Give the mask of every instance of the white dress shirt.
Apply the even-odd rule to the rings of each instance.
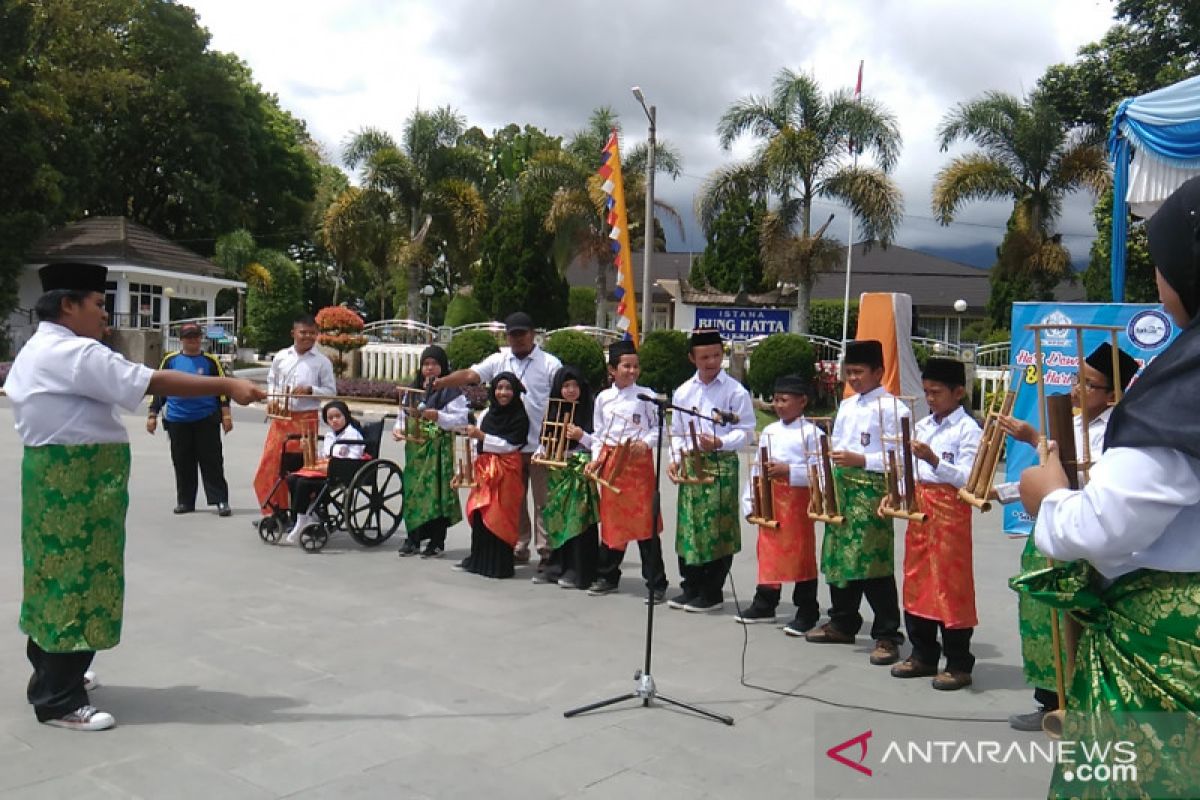
[[[673,394],[672,403],[682,408],[698,410],[705,419],[700,419],[677,412],[671,415],[670,431],[672,435],[671,447],[677,459],[682,452],[692,449],[688,422],[695,422],[697,435],[714,434],[721,440],[721,451],[737,451],[753,441],[756,420],[750,394],[741,383],[729,376],[722,368],[712,381],[706,384],[700,380],[698,373],[678,387]],[[714,409],[737,415],[738,421],[732,424],[712,424],[711,414]]]
[[[919,482],[948,484],[956,488],[962,488],[970,476],[977,454],[982,432],[977,422],[960,406],[938,422],[932,414],[917,422],[914,437],[929,446],[940,461],[936,468],[925,461],[914,456],[917,466],[917,478]]]
[[[769,445],[770,460],[789,464],[789,486],[809,487],[809,466],[820,466],[819,441],[823,431],[802,416],[788,423],[777,421],[766,426],[761,433],[759,446]],[[741,500],[744,517],[752,512],[752,490],[753,478],[759,474],[758,455],[751,462],[750,478],[746,481]]]
[[[331,361],[314,347],[300,355],[293,346],[277,352],[274,357],[268,375],[268,391],[274,393],[302,386],[311,386],[313,397],[295,395],[290,401],[290,409],[294,411],[310,411],[320,409],[321,403],[318,396],[336,396],[336,380]]]
[[[491,383],[494,377],[503,372],[511,372],[520,380],[525,390],[521,397],[526,409],[530,427],[527,443],[522,452],[534,453],[539,445],[540,430],[547,407],[554,375],[563,365],[558,358],[546,352],[536,344],[525,358],[516,358],[509,347],[505,347],[470,368],[478,375],[483,383]]]
[[[902,417],[911,417],[911,412],[905,403],[896,400],[894,412],[892,397],[884,387],[880,386],[869,392],[844,399],[839,405],[830,439],[830,451],[846,451],[864,454],[866,461],[864,469],[874,472],[884,473],[883,444],[881,440],[881,416],[883,425],[882,434],[890,438],[899,436],[897,414]],[[881,415],[881,400],[883,404],[883,410]]]
[[[623,438],[642,442],[653,448],[657,443],[657,405],[637,398],[638,393],[654,395],[652,390],[634,383],[623,389],[613,385],[599,393],[594,404],[592,453],[594,459],[598,459],[604,444],[617,445]]]
[[[362,459],[365,453],[365,444],[362,434],[352,426],[348,424],[339,432],[335,432],[331,429],[326,433],[323,439],[323,458]]]
[[[1091,473],[1091,480],[1083,490],[1055,489],[1043,500],[1034,531],[1036,548],[1051,558],[1064,561],[1086,559],[1106,578],[1113,579],[1142,567],[1168,572],[1200,572],[1200,462],[1176,450],[1158,447],[1144,448],[1117,447],[1106,451]]]
[[[502,437],[492,434],[485,434],[480,447],[481,452],[500,454],[512,453],[522,449],[520,445],[514,445]]]
[[[41,321],[37,330],[17,355],[4,387],[12,402],[16,429],[25,446],[128,443],[127,430],[117,411],[118,406],[132,412],[136,410],[147,392],[154,369],[129,361],[97,340],[77,335],[67,328],[53,322]]]
[[[1089,421],[1088,431],[1089,456],[1093,466],[1098,463],[1102,455],[1107,426],[1113,407],[1109,407]],[[1003,504],[1007,504],[1020,501],[1019,480],[998,484],[994,487],[999,501]],[[1074,444],[1077,459],[1082,461],[1084,455],[1082,447],[1082,415],[1075,415],[1073,424]],[[1084,474],[1081,469],[1078,473],[1080,484],[1084,483]]]

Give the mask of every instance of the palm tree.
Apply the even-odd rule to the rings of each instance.
[[[611,108],[602,106],[594,109],[585,128],[577,132],[562,150],[546,150],[534,155],[522,176],[521,187],[527,192],[549,192],[551,198],[544,225],[554,236],[555,259],[561,270],[576,258],[596,263],[596,326],[606,326],[607,279],[612,267],[612,257],[606,230],[604,196],[597,173],[602,150],[613,130],[620,131],[619,119]],[[649,155],[646,143],[640,143],[621,153],[631,250],[637,253],[644,249],[645,174]],[[656,146],[655,170],[674,179],[682,173],[682,160],[676,148],[668,142],[659,141]],[[655,207],[659,215],[673,223],[682,232],[682,221],[678,212],[671,205],[656,199]],[[665,249],[665,239],[655,225],[655,249]]]
[[[960,104],[946,115],[937,131],[943,153],[957,140],[971,140],[980,150],[954,158],[936,175],[932,195],[932,210],[941,224],[949,224],[963,204],[978,200],[1012,200],[1013,209],[992,275],[993,287],[989,308],[996,323],[1003,324],[1010,302],[1047,296],[1059,281],[1070,274],[1070,255],[1053,229],[1067,195],[1084,188],[1097,195],[1107,188],[1110,178],[1099,133],[1090,127],[1070,127],[1047,100],[1036,94],[1023,100],[1002,92],[989,92],[980,98]]]
[[[697,201],[697,213],[703,225],[709,225],[733,196],[750,191],[755,197],[769,200],[769,209],[759,234],[765,269],[774,277],[797,283],[798,333],[808,333],[811,289],[818,273],[832,264],[838,244],[812,232],[812,203],[818,198],[837,200],[847,205],[860,223],[864,239],[889,244],[904,210],[899,189],[888,175],[896,163],[902,142],[894,115],[871,97],[856,98],[846,89],[824,95],[814,78],[784,68],[775,76],[770,96],[746,96],[729,107],[716,126],[720,143],[726,151],[745,133],[761,141],[749,160],[717,169],[706,182]],[[871,153],[877,166],[859,166],[856,152]]]

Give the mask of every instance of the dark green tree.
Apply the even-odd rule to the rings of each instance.
[[[767,211],[765,198],[755,198],[749,191],[728,197],[706,230],[706,248],[694,265],[689,280],[694,285],[709,286],[721,292],[734,293],[744,290],[748,292],[760,292],[766,288],[760,254],[760,228]]]
[[[1098,234],[1091,247],[1089,264],[1082,274],[1087,300],[1095,302],[1105,302],[1111,300],[1111,234],[1113,194],[1110,188],[1100,198],[1092,212]],[[1129,228],[1127,243],[1125,302],[1158,302],[1158,297],[1154,266],[1149,254],[1145,225],[1136,223]]]
[[[279,251],[263,250],[258,253],[259,261],[270,275],[269,289],[254,285],[248,288],[245,335],[249,344],[261,352],[275,350],[287,346],[290,340],[290,332],[294,319],[304,312],[302,297],[303,286],[299,267]]]
[[[526,200],[512,200],[505,204],[496,223],[484,237],[480,264],[476,276],[474,295],[482,307],[494,319],[501,319],[518,310],[529,313],[538,327],[550,329],[565,326],[568,319],[568,284],[559,272],[552,256],[552,244],[542,224],[545,215]]]

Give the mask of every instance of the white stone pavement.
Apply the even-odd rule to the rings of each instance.
[[[621,593],[600,598],[530,582],[531,567],[519,568],[516,580],[490,581],[450,570],[468,545],[465,525],[452,529],[445,559],[397,559],[399,538],[366,551],[339,533],[321,555],[262,544],[248,523],[257,516],[250,483],[266,428],[260,412],[239,409],[225,448],[235,516],[221,520],[211,512],[175,517],[173,479],[165,435],[147,436],[141,415],[127,417],[134,453],[128,533],[126,618],[123,643],[95,659],[102,683],[92,700],[119,720],[110,733],[83,734],[37,725],[23,695],[29,671],[16,622],[21,594],[18,485],[21,450],[6,400],[0,407],[0,458],[6,526],[0,550],[0,797],[267,798],[271,797],[516,798],[813,797],[813,770],[844,769],[823,755],[834,743],[814,731],[817,715],[837,710],[810,700],[775,696],[739,685],[744,628],[734,623],[730,594],[723,615],[688,614],[659,607],[655,621],[654,675],[660,692],[734,716],[733,728],[663,707],[643,708],[632,702],[570,720],[561,715],[567,708],[633,689],[633,673],[642,663],[645,615],[632,547]],[[995,513],[976,518],[976,572],[980,610],[975,687],[956,693],[934,692],[925,680],[899,681],[866,661],[872,643],[863,635],[856,646],[813,645],[786,637],[775,626],[752,626],[745,664],[750,681],[834,701],[912,712],[998,718],[1033,707],[1021,678],[1014,597],[1004,583],[1016,566],[1021,543],[1006,539]],[[754,591],[754,536],[746,529],[746,550],[735,559],[734,578],[744,603]],[[675,491],[664,491],[670,548]],[[937,796],[974,797],[970,784]],[[401,447],[389,441],[383,455],[400,459]],[[997,734],[1008,727],[993,722],[975,727]],[[1028,784],[1011,796],[1028,796],[1043,790]],[[673,589],[678,571],[668,558]]]

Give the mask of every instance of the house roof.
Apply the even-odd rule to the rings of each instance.
[[[683,252],[653,252],[651,262],[652,294],[656,302],[669,302],[672,296],[660,286],[655,285],[658,280],[686,279],[691,272],[692,261],[700,254]],[[577,257],[569,264],[566,275],[569,286],[595,287],[597,263],[593,258],[585,260]],[[639,296],[641,292],[644,260],[640,251],[633,258],[634,284]],[[606,282],[609,299],[614,299],[612,293],[616,283],[616,271],[610,266],[607,273]]]
[[[34,244],[26,259],[26,263],[35,264],[81,260],[107,264],[115,262],[187,274],[211,277],[223,277],[223,271],[214,263],[158,234],[149,228],[124,217],[112,216],[98,216],[86,218],[51,231]]]

